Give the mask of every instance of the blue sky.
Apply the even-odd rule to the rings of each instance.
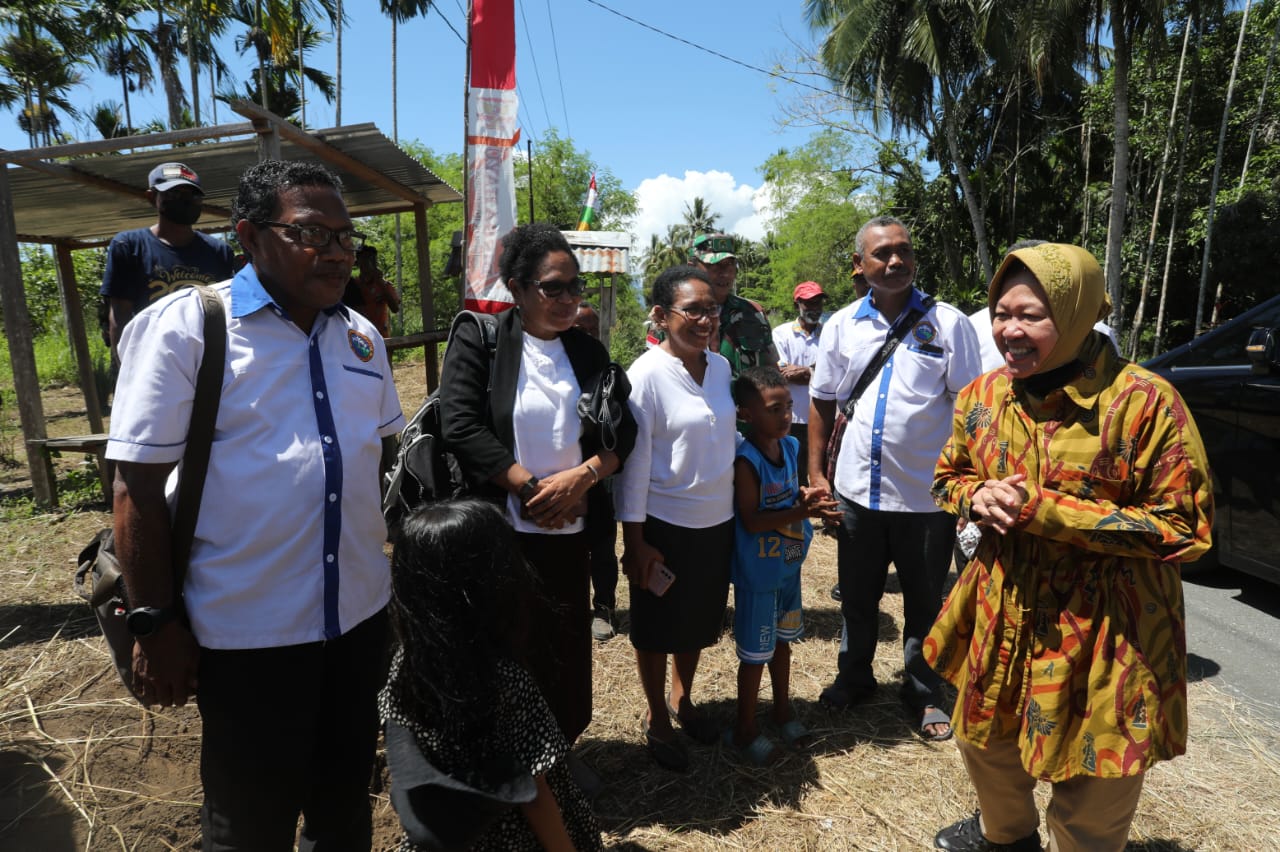
[[[797,97],[798,88],[664,36],[609,12],[589,0],[516,0],[517,65],[522,133],[536,144],[552,125],[638,193],[642,209],[633,230],[640,244],[678,220],[684,203],[700,194],[722,215],[722,226],[756,239],[763,235],[765,218],[758,169],[775,150],[804,143],[809,129],[780,129],[781,105]],[[797,0],[775,3],[764,0],[601,0],[606,5],[655,28],[761,69],[788,64],[800,48],[813,44]],[[437,0],[437,10],[399,27],[399,138],[416,139],[436,150],[461,150],[465,49],[445,21],[464,34],[465,0]],[[373,122],[392,136],[390,25],[374,0],[345,0],[351,22],[343,35],[343,123]],[[71,97],[77,105],[121,97],[118,82],[86,69],[89,87],[76,90]],[[165,113],[159,89],[132,98],[135,124]],[[334,125],[336,108],[310,92],[307,117],[310,127]],[[28,145],[11,114],[0,115],[0,147],[23,148]],[[333,73],[337,56],[332,42],[308,55],[308,63]],[[223,54],[241,82],[252,69],[248,58],[236,55],[228,37]],[[218,121],[241,120],[222,105]],[[79,138],[94,138],[92,131],[77,127]]]

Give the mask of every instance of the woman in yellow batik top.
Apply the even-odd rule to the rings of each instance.
[[[958,397],[953,433],[939,459],[933,491],[940,506],[980,525],[982,538],[925,642],[925,659],[959,689],[952,722],[966,768],[975,787],[980,811],[936,834],[936,848],[969,852],[1041,850],[1033,791],[1038,779],[1054,784],[1046,818],[1051,852],[1123,850],[1147,767],[1185,752],[1187,734],[1186,657],[1180,563],[1197,559],[1210,547],[1213,490],[1201,438],[1181,398],[1165,380],[1120,357],[1093,324],[1109,309],[1101,270],[1092,254],[1073,246],[1044,243],[1009,253],[988,288],[994,335],[1005,365],[976,379]]]

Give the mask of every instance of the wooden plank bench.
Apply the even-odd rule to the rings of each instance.
[[[100,482],[102,487],[104,500],[110,505],[112,500],[111,484],[108,477],[105,450],[108,440],[108,434],[90,434],[84,435],[28,440],[27,444],[28,448],[43,453],[49,460],[56,454],[65,452],[72,453],[80,452],[96,456]],[[53,502],[57,504],[56,476],[53,481]]]

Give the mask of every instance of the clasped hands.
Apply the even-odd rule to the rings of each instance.
[[[593,483],[592,473],[584,466],[580,465],[539,479],[534,487],[534,494],[522,504],[529,519],[542,528],[557,530],[586,514],[586,494]]]
[[[1019,473],[1000,479],[989,479],[984,481],[972,497],[970,509],[970,518],[980,526],[993,529],[1003,535],[1013,526],[1028,498],[1028,492],[1022,484],[1027,478],[1025,474]]]

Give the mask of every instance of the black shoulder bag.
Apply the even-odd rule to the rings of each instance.
[[[178,498],[171,536],[171,559],[175,605],[179,607],[205,481],[222,388],[227,338],[224,306],[217,294],[207,286],[197,285],[204,310],[204,352],[197,376],[190,424],[178,487]],[[142,701],[133,684],[132,661],[135,638],[126,625],[126,616],[130,608],[114,547],[114,530],[110,527],[99,531],[79,555],[74,584],[76,592],[91,605],[106,640],[115,669],[125,687],[137,700]]]
[[[834,480],[836,464],[844,433],[854,413],[858,399],[879,373],[909,329],[915,326],[935,302],[931,296],[924,296],[922,308],[914,308],[892,325],[883,345],[859,377],[848,398],[838,409],[826,450],[824,470],[829,483]]]

